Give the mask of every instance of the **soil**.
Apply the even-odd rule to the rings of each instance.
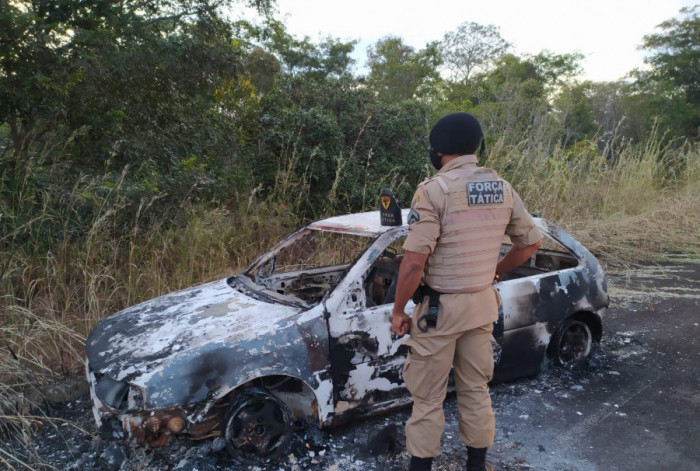
[[[609,275],[611,306],[604,321],[603,340],[588,363],[576,371],[546,366],[539,376],[494,386],[491,391],[497,422],[496,441],[487,459],[498,470],[530,469],[548,471],[696,469],[700,460],[700,436],[697,425],[700,419],[700,357],[699,338],[700,263],[684,261],[647,267]],[[3,441],[0,453],[0,464],[11,455],[24,461],[28,468],[90,471],[117,470],[151,470],[206,471],[223,470],[290,471],[313,469],[336,471],[357,470],[407,470],[409,457],[402,445],[402,430],[410,411],[404,410],[323,433],[301,425],[289,452],[276,462],[258,466],[241,466],[228,458],[221,439],[193,442],[176,438],[163,448],[148,449],[97,436],[89,396],[85,395],[67,404],[54,406],[47,414],[54,419],[44,422],[29,449],[15,441]],[[436,459],[433,470],[464,470],[466,451],[459,439],[456,400],[450,395],[445,403],[446,424],[441,455]],[[387,436],[396,432],[399,444],[394,457],[376,456],[378,446],[367,447],[368,439],[382,429]],[[15,469],[27,469],[14,460]]]

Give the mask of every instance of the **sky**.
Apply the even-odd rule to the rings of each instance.
[[[677,16],[682,7],[698,4],[698,0],[487,0],[478,2],[471,0],[356,0],[347,1],[318,0],[277,0],[278,9],[288,31],[297,37],[308,36],[313,40],[330,36],[344,40],[360,39],[355,49],[356,72],[363,74],[367,47],[387,35],[398,36],[416,49],[421,49],[430,41],[441,40],[446,32],[454,31],[461,22],[472,22],[499,26],[502,37],[514,45],[516,54],[536,54],[545,49],[557,53],[581,53],[585,55],[582,65],[584,69],[583,79],[598,81],[611,81],[621,78],[634,68],[643,67],[643,52],[637,49],[644,35],[655,32],[659,23]]]

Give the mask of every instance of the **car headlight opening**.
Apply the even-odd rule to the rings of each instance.
[[[97,379],[97,383],[95,389],[95,393],[103,403],[115,409],[121,409],[125,407],[129,389],[129,384],[123,381],[118,381],[104,375]]]

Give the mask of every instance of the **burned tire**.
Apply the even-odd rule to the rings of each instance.
[[[286,451],[293,435],[293,423],[291,414],[286,404],[264,389],[255,389],[244,390],[234,399],[228,410],[225,424],[224,435],[228,451],[235,460],[248,464],[254,464],[264,462],[278,457]]]
[[[590,328],[585,322],[569,319],[562,324],[552,337],[548,349],[548,353],[553,363],[562,366],[572,368],[579,367],[585,363],[592,351],[593,347],[593,338]]]

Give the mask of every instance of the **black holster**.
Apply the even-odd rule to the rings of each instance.
[[[422,284],[416,290],[413,295],[412,299],[415,304],[423,302],[425,296],[429,296],[429,308],[427,313],[421,316],[417,322],[417,325],[420,330],[425,333],[430,328],[435,328],[437,323],[439,303],[439,298],[441,293],[435,290],[428,285]]]

